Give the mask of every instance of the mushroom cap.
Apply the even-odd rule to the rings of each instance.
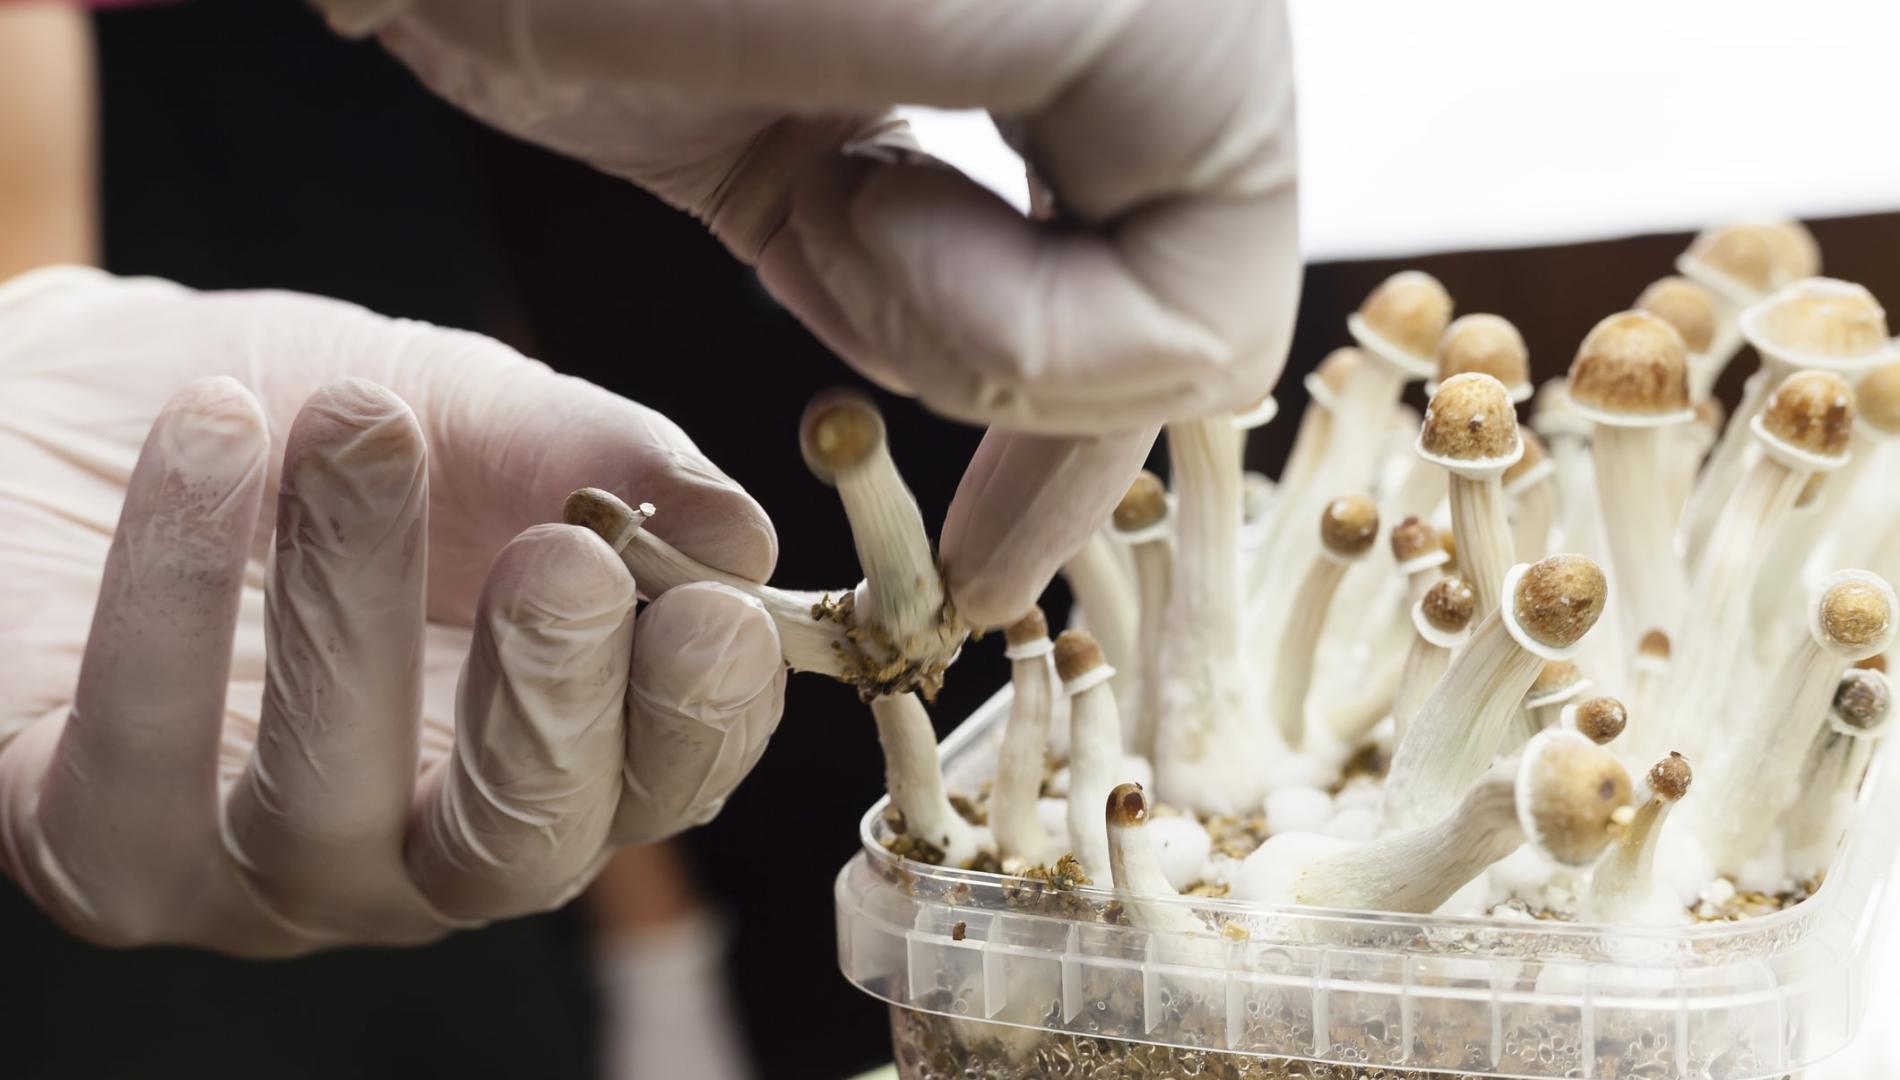
[[[1422,271],[1406,270],[1392,275],[1379,284],[1364,300],[1357,311],[1367,327],[1389,342],[1416,356],[1429,358],[1450,321],[1453,308],[1453,299],[1437,279]]]
[[[1112,513],[1112,521],[1117,531],[1132,532],[1152,527],[1166,517],[1168,510],[1165,485],[1155,473],[1142,469]]]
[[[1673,275],[1661,278],[1647,287],[1633,305],[1634,309],[1652,314],[1664,320],[1676,329],[1690,352],[1699,354],[1709,351],[1716,329],[1716,299],[1706,288],[1687,278]]]
[[[1900,361],[1878,367],[1867,374],[1856,387],[1856,402],[1859,418],[1882,435],[1900,435]]]
[[[1685,254],[1690,259],[1757,293],[1766,293],[1786,278],[1779,259],[1786,246],[1785,241],[1773,236],[1771,227],[1756,223],[1734,223],[1705,230],[1696,236]]]
[[[604,490],[590,487],[578,489],[570,493],[563,504],[563,520],[565,524],[585,527],[611,542],[626,527],[633,511],[623,500]]]
[[[1680,413],[1690,408],[1689,374],[1685,342],[1672,324],[1646,311],[1629,311],[1612,314],[1596,324],[1581,343],[1568,373],[1568,392],[1573,403],[1610,418],[1646,418]]]
[[[1895,615],[1891,603],[1891,594],[1871,581],[1856,576],[1837,581],[1826,589],[1820,600],[1818,625],[1822,633],[1832,644],[1851,651],[1859,651],[1880,643],[1890,635]]]
[[[1323,510],[1319,525],[1321,542],[1329,552],[1342,557],[1355,558],[1366,553],[1376,541],[1379,529],[1379,517],[1376,504],[1369,498],[1359,495],[1351,495],[1333,499]]]
[[[1466,314],[1451,322],[1438,342],[1436,350],[1437,378],[1442,381],[1458,374],[1476,372],[1492,375],[1509,388],[1528,386],[1530,366],[1527,347],[1517,328],[1507,320],[1494,314]]]
[[[1462,632],[1469,624],[1475,613],[1477,601],[1475,591],[1467,581],[1457,576],[1448,576],[1441,579],[1428,590],[1421,602],[1421,609],[1428,624],[1443,633],[1452,634]]]
[[[1494,377],[1479,372],[1455,375],[1440,383],[1427,408],[1420,437],[1420,447],[1429,454],[1450,460],[1472,462],[1506,459],[1519,451],[1515,407],[1504,384]]]
[[[1518,786],[1519,819],[1528,837],[1552,860],[1568,866],[1585,866],[1601,854],[1614,838],[1612,824],[1617,811],[1630,803],[1632,784],[1627,772],[1612,753],[1574,732],[1551,730],[1537,736],[1526,749]]]
[[[1333,349],[1318,365],[1316,373],[1322,385],[1335,394],[1343,393],[1354,374],[1366,361],[1364,353],[1356,347],[1345,346]]]
[[[1502,482],[1506,485],[1510,485],[1543,463],[1548,457],[1547,450],[1542,440],[1530,429],[1520,425],[1519,435],[1523,448],[1522,456],[1502,473]]]
[[[1638,646],[1638,655],[1665,660],[1671,656],[1672,648],[1669,636],[1659,629],[1650,629],[1641,636]]]
[[[1053,648],[1054,660],[1058,675],[1064,682],[1069,682],[1103,665],[1105,660],[1099,645],[1092,635],[1080,629],[1070,629],[1062,631],[1055,640]]]
[[[864,463],[885,443],[886,431],[881,414],[869,397],[854,390],[834,389],[815,396],[807,405],[800,422],[800,448],[806,464],[815,476],[828,483],[835,481],[836,477]]]
[[[1133,827],[1145,825],[1150,813],[1141,784],[1130,782],[1119,784],[1107,796],[1106,811],[1108,824],[1117,827]]]
[[[1655,795],[1670,801],[1677,801],[1685,796],[1691,784],[1693,775],[1687,759],[1677,752],[1673,751],[1650,768],[1646,778],[1649,788]]]
[[[1845,672],[1837,687],[1832,706],[1834,717],[1843,725],[1857,732],[1869,732],[1883,727],[1891,707],[1891,691],[1889,682],[1882,673],[1860,668],[1853,668]]]
[[[1888,664],[1884,653],[1877,653],[1856,662],[1854,667],[1884,673],[1888,672]]]
[[[1583,677],[1580,669],[1572,662],[1559,660],[1545,662],[1534,680],[1527,697],[1539,697],[1551,694],[1579,683]]]
[[[1789,219],[1761,223],[1778,272],[1784,280],[1797,280],[1818,275],[1821,270],[1821,253],[1818,243],[1811,232],[1799,221]]]
[[[1574,714],[1574,721],[1577,731],[1597,745],[1607,744],[1619,736],[1627,726],[1628,716],[1626,707],[1615,697],[1599,696],[1585,701],[1578,705]]]
[[[1032,605],[1030,609],[1015,621],[1007,626],[1004,633],[1006,645],[1021,645],[1045,639],[1048,635],[1048,626],[1045,614],[1039,606]]]
[[[1760,345],[1811,357],[1856,358],[1887,349],[1889,337],[1884,311],[1868,290],[1859,285],[1830,278],[1808,278],[1786,286],[1756,307],[1748,322]]]
[[[1530,565],[1518,581],[1512,601],[1514,614],[1520,627],[1536,641],[1550,648],[1563,649],[1575,644],[1594,626],[1603,609],[1606,597],[1606,582],[1601,569],[1592,560],[1576,555],[1556,555]]]
[[[1847,452],[1853,427],[1856,401],[1852,387],[1839,375],[1823,371],[1800,371],[1789,376],[1772,392],[1759,418],[1765,431],[1779,441],[1801,452],[1836,459]]]
[[[1391,549],[1395,561],[1402,565],[1429,554],[1441,552],[1437,529],[1429,523],[1416,516],[1408,516],[1392,529],[1390,536]]]

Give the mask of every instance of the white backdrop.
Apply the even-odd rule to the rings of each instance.
[[[1724,218],[1771,212],[1813,217],[1900,207],[1900,2],[1893,0],[1473,0],[1292,0],[1301,123],[1304,243],[1309,261],[1605,238],[1637,232],[1690,229]],[[926,114],[916,117],[925,145],[1022,205],[1020,167],[981,116]]]

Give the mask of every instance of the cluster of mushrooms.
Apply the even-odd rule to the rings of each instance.
[[[811,403],[800,427],[804,459],[843,500],[866,579],[855,590],[808,594],[752,584],[700,566],[639,526],[650,511],[590,488],[569,498],[568,520],[591,526],[621,554],[649,596],[688,580],[720,580],[760,598],[779,624],[788,665],[854,684],[874,714],[887,765],[892,850],[925,862],[1115,887],[1128,921],[1160,931],[1207,932],[1191,908],[1152,901],[1182,893],[1343,909],[1480,914],[1658,926],[1736,914],[1736,895],[1800,896],[1820,879],[1843,835],[1892,702],[1883,659],[1900,625],[1900,483],[1900,362],[1878,302],[1861,286],[1822,277],[1812,236],[1793,222],[1746,222],[1703,232],[1666,276],[1587,333],[1565,377],[1534,388],[1523,338],[1497,314],[1460,315],[1439,281],[1412,270],[1384,280],[1346,323],[1351,339],[1306,378],[1311,400],[1279,480],[1243,471],[1246,432],[1275,418],[1271,399],[1245,414],[1168,425],[1171,485],[1143,472],[1106,525],[1062,570],[1076,602],[1071,628],[1052,637],[1039,609],[1004,629],[1014,691],[985,789],[949,792],[925,705],[972,631],[952,610],[918,508],[892,462],[881,417],[864,397],[834,392]],[[1709,395],[1745,342],[1762,360],[1732,417]],[[1421,417],[1401,400],[1421,380],[1431,402]]]

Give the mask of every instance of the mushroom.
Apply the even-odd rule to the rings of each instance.
[[[1434,396],[1442,382],[1458,374],[1477,373],[1491,375],[1505,386],[1513,402],[1522,403],[1531,400],[1535,389],[1530,381],[1528,351],[1522,336],[1511,322],[1494,314],[1477,313],[1461,316],[1449,324],[1436,344],[1435,357],[1435,376],[1426,386],[1427,397]]]
[[[1171,962],[1188,962],[1181,953],[1207,952],[1216,943],[1210,940],[1198,946],[1175,935],[1207,936],[1208,927],[1187,908],[1177,903],[1164,902],[1179,895],[1165,874],[1148,829],[1150,810],[1144,789],[1137,783],[1122,783],[1111,790],[1106,798],[1106,829],[1109,865],[1115,889],[1124,894],[1123,907],[1134,925],[1157,933],[1162,950],[1172,953]]]
[[[1627,727],[1628,714],[1623,704],[1613,697],[1598,696],[1565,708],[1562,715],[1561,726],[1576,731],[1597,745],[1606,745],[1615,740]]]
[[[1501,484],[1502,474],[1524,454],[1511,398],[1505,385],[1489,374],[1469,373],[1449,377],[1432,397],[1416,444],[1422,459],[1448,470],[1453,528],[1461,571],[1477,592],[1480,618],[1499,606],[1504,573],[1514,563],[1512,541]]]
[[[1588,918],[1596,922],[1662,926],[1685,922],[1688,916],[1682,898],[1655,878],[1655,860],[1662,829],[1671,809],[1688,793],[1693,774],[1686,759],[1673,752],[1650,768],[1633,810],[1623,824],[1623,830],[1593,871],[1585,910]]]
[[[1053,642],[1054,664],[1070,706],[1071,752],[1067,811],[1070,849],[1090,878],[1101,882],[1109,879],[1108,846],[1104,820],[1097,808],[1103,806],[1109,792],[1116,786],[1122,765],[1121,724],[1113,692],[1106,684],[1113,674],[1094,639],[1084,631],[1066,630]]]
[[[902,835],[918,843],[906,853],[909,858],[956,867],[969,867],[989,844],[985,831],[969,823],[958,813],[946,795],[934,730],[924,706],[914,693],[878,696],[869,701],[884,754],[887,788],[893,806],[900,812]]]
[[[1278,485],[1277,509],[1256,555],[1248,567],[1248,597],[1260,596],[1274,572],[1282,546],[1289,539],[1288,523],[1296,516],[1292,508],[1310,505],[1311,493],[1335,429],[1341,397],[1359,366],[1369,362],[1357,347],[1334,348],[1303,381],[1309,397]]]
[[[1531,429],[1520,426],[1519,436],[1524,448],[1521,458],[1501,475],[1501,487],[1509,507],[1514,551],[1520,559],[1539,559],[1549,552],[1550,536],[1557,512],[1556,468],[1543,442]]]
[[[1721,369],[1710,354],[1717,332],[1717,298],[1705,287],[1681,276],[1667,276],[1652,283],[1641,293],[1632,308],[1660,318],[1671,325],[1682,338],[1687,352],[1690,398],[1696,404],[1708,399]]]
[[[1237,893],[1257,902],[1420,913],[1436,910],[1483,870],[1529,841],[1544,858],[1563,867],[1588,867],[1614,839],[1613,820],[1629,803],[1630,779],[1615,756],[1574,732],[1553,729],[1530,740],[1519,757],[1495,765],[1445,813],[1430,822],[1360,844],[1306,832],[1274,835],[1245,860],[1237,878]]]
[[[1394,723],[1393,742],[1398,745],[1426,699],[1442,681],[1455,650],[1467,641],[1476,606],[1476,594],[1465,580],[1456,576],[1447,576],[1436,582],[1412,609],[1411,618],[1415,634],[1408,650],[1392,712]]]
[[[1011,662],[1012,699],[1004,734],[997,754],[996,773],[991,795],[989,818],[1005,873],[1040,866],[1052,866],[1064,851],[1043,826],[1036,810],[1046,765],[1048,738],[1056,703],[1056,676],[1051,656],[1053,651],[1045,615],[1039,607],[1035,607],[1005,629],[1006,655]]]
[[[1371,649],[1370,657],[1377,667],[1354,687],[1337,695],[1337,703],[1326,710],[1326,722],[1336,741],[1347,748],[1360,744],[1383,717],[1396,714],[1415,640],[1419,640],[1411,616],[1442,577],[1450,557],[1441,544],[1436,528],[1416,516],[1404,519],[1389,532],[1390,552],[1404,583],[1404,619],[1390,621],[1389,630],[1384,620],[1368,619],[1375,625],[1365,644]],[[1414,708],[1442,673],[1442,664],[1432,671],[1416,671],[1409,677],[1425,681],[1410,706]]]
[[[1853,814],[1854,805],[1872,753],[1892,710],[1892,693],[1887,678],[1877,671],[1856,667],[1846,672],[1837,687],[1826,727],[1809,750],[1799,774],[1796,801],[1786,810],[1781,823],[1788,872],[1799,880],[1825,872]]]
[[[1728,668],[1740,652],[1748,630],[1751,595],[1771,538],[1784,521],[1811,473],[1836,469],[1846,462],[1854,414],[1854,392],[1838,374],[1808,370],[1787,377],[1751,426],[1764,451],[1748,468],[1701,556],[1682,623],[1660,725],[1650,725],[1665,747],[1679,749],[1693,759],[1707,762],[1706,737],[1732,679]],[[1638,743],[1651,750],[1656,743]]]
[[[1713,757],[1710,784],[1696,807],[1695,824],[1716,869],[1733,877],[1766,846],[1778,815],[1795,801],[1800,764],[1824,723],[1843,674],[1856,662],[1886,650],[1900,627],[1900,603],[1888,583],[1865,571],[1848,570],[1833,575],[1813,596],[1809,618],[1809,639],[1785,659],[1755,710],[1745,713],[1746,722],[1725,733]]]
[[[1173,571],[1173,550],[1168,521],[1169,509],[1164,485],[1156,474],[1143,470],[1136,478],[1110,518],[1119,541],[1130,549],[1135,572],[1136,622],[1134,653],[1137,665],[1131,693],[1118,694],[1118,701],[1130,703],[1132,715],[1124,717],[1129,748],[1153,758],[1166,676],[1163,647]]]
[[[1483,618],[1467,644],[1456,655],[1395,748],[1381,812],[1386,831],[1415,827],[1441,816],[1491,763],[1510,723],[1545,662],[1573,658],[1578,643],[1596,622],[1604,606],[1607,585],[1599,567],[1581,556],[1561,555],[1512,568],[1504,582],[1510,601]]]
[[[1111,526],[1093,533],[1080,549],[1064,563],[1061,570],[1081,619],[1072,611],[1071,622],[1082,625],[1095,635],[1110,663],[1123,673],[1117,680],[1131,684],[1138,679],[1140,670],[1137,636],[1139,598],[1132,561],[1118,540],[1110,535]]]
[[[1685,574],[1674,550],[1674,518],[1665,481],[1667,462],[1664,429],[1692,420],[1686,351],[1680,334],[1661,318],[1642,312],[1622,312],[1603,319],[1585,337],[1570,368],[1567,386],[1572,407],[1594,423],[1593,451],[1596,480],[1624,640],[1633,641],[1652,627],[1674,631],[1686,600]]]
[[[1271,669],[1272,678],[1268,693],[1268,720],[1288,747],[1300,750],[1305,740],[1305,701],[1312,684],[1321,635],[1335,594],[1350,565],[1371,550],[1378,537],[1379,523],[1377,507],[1364,496],[1347,496],[1331,501],[1322,513],[1318,525],[1321,553],[1311,562],[1290,605]]]
[[[1374,481],[1374,458],[1379,446],[1376,434],[1383,432],[1407,382],[1430,378],[1436,373],[1435,351],[1451,320],[1452,299],[1441,284],[1429,274],[1409,269],[1392,275],[1374,289],[1348,321],[1348,328],[1367,362],[1358,364],[1340,396],[1340,410],[1335,419],[1335,432],[1349,435],[1331,440],[1319,491],[1364,490]]]
[[[1558,726],[1569,705],[1591,689],[1594,684],[1584,676],[1576,664],[1567,660],[1545,662],[1523,700],[1526,737],[1553,726]]]

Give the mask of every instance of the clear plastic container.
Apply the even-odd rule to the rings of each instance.
[[[1886,887],[1900,835],[1890,754],[1881,753],[1862,788],[1860,813],[1823,884],[1807,901],[1745,921],[1664,929],[1612,928],[1570,923],[1272,908],[1216,899],[1171,899],[1185,910],[1224,913],[1224,932],[1170,935],[1121,924],[1112,890],[1058,890],[1038,882],[908,862],[885,851],[882,800],[862,818],[862,849],[836,880],[839,956],[846,979],[891,1006],[899,1073],[908,1080],[1056,1076],[1087,1080],[1188,1076],[1369,1078],[1448,1073],[1506,1077],[1688,1077],[1728,1080],[1786,1076],[1845,1047],[1860,1023],[1886,922]],[[1005,687],[945,740],[942,749],[951,790],[972,790],[989,778],[1010,696]]]

